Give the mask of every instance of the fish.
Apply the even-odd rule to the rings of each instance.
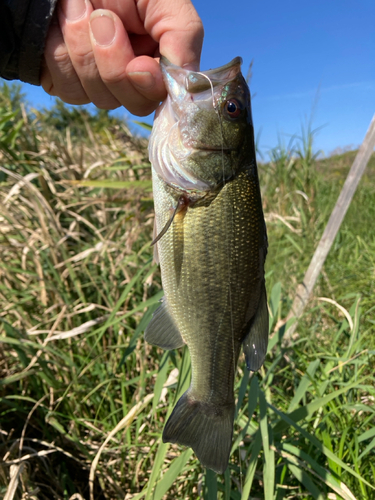
[[[164,296],[145,331],[146,342],[164,349],[177,349],[187,345],[191,360],[191,385],[176,404],[163,430],[162,441],[191,447],[202,465],[218,473],[225,473],[230,456],[235,408],[234,383],[237,365],[242,345],[248,370],[255,371],[261,367],[267,352],[269,321],[264,272],[268,244],[258,176],[249,88],[241,72],[242,59],[238,57],[218,68],[202,72],[179,67],[162,57],[160,64],[168,95],[156,112],[149,144],[149,157],[151,162],[155,213],[154,242],[154,256],[160,266]]]

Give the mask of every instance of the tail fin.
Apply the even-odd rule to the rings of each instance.
[[[177,443],[191,447],[196,454],[202,465],[218,473],[224,473],[227,467],[229,458],[232,441],[234,413],[235,409],[234,404],[222,406],[211,405],[194,399],[189,397],[189,389],[179,400],[165,426],[163,433],[163,442]]]

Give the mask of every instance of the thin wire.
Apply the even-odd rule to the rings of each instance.
[[[225,173],[224,154],[224,139],[222,119],[219,109],[218,105],[215,98],[213,86],[211,79],[203,73],[199,72],[197,73],[207,79],[210,85],[212,98],[213,107],[217,115],[219,122],[220,126],[221,138],[221,149],[222,171],[222,175],[223,187],[226,183]],[[233,310],[232,303],[231,285],[230,266],[230,257],[228,249],[229,249],[228,231],[226,231],[227,248],[228,266],[229,297],[230,315],[231,324],[232,344],[232,350],[233,358],[232,356],[233,372],[233,382],[235,379],[236,369],[234,339]],[[241,492],[243,488],[242,479],[242,462],[241,457],[240,448],[239,446],[238,451],[240,470],[240,480]],[[231,209],[231,216],[232,228],[233,226],[233,212]],[[228,218],[227,221],[228,224]]]

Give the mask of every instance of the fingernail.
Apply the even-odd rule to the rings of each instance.
[[[91,15],[90,23],[91,31],[97,45],[103,46],[107,46],[111,44],[115,37],[116,30],[114,20],[110,14],[105,11],[98,9]]]
[[[76,0],[72,1],[68,0],[62,0],[61,6],[63,13],[67,20],[72,21],[77,20],[84,16],[86,12],[87,6],[85,0]]]
[[[132,72],[127,74],[130,78],[133,84],[138,87],[145,90],[149,89],[155,85],[155,80],[153,76],[150,72]]]

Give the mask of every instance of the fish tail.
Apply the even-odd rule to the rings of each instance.
[[[218,406],[196,400],[189,395],[189,389],[183,395],[177,403],[165,426],[163,433],[163,442],[177,443],[191,447],[196,454],[202,465],[218,473],[224,473],[227,467],[232,443],[233,425],[235,407],[233,403],[226,405]]]

